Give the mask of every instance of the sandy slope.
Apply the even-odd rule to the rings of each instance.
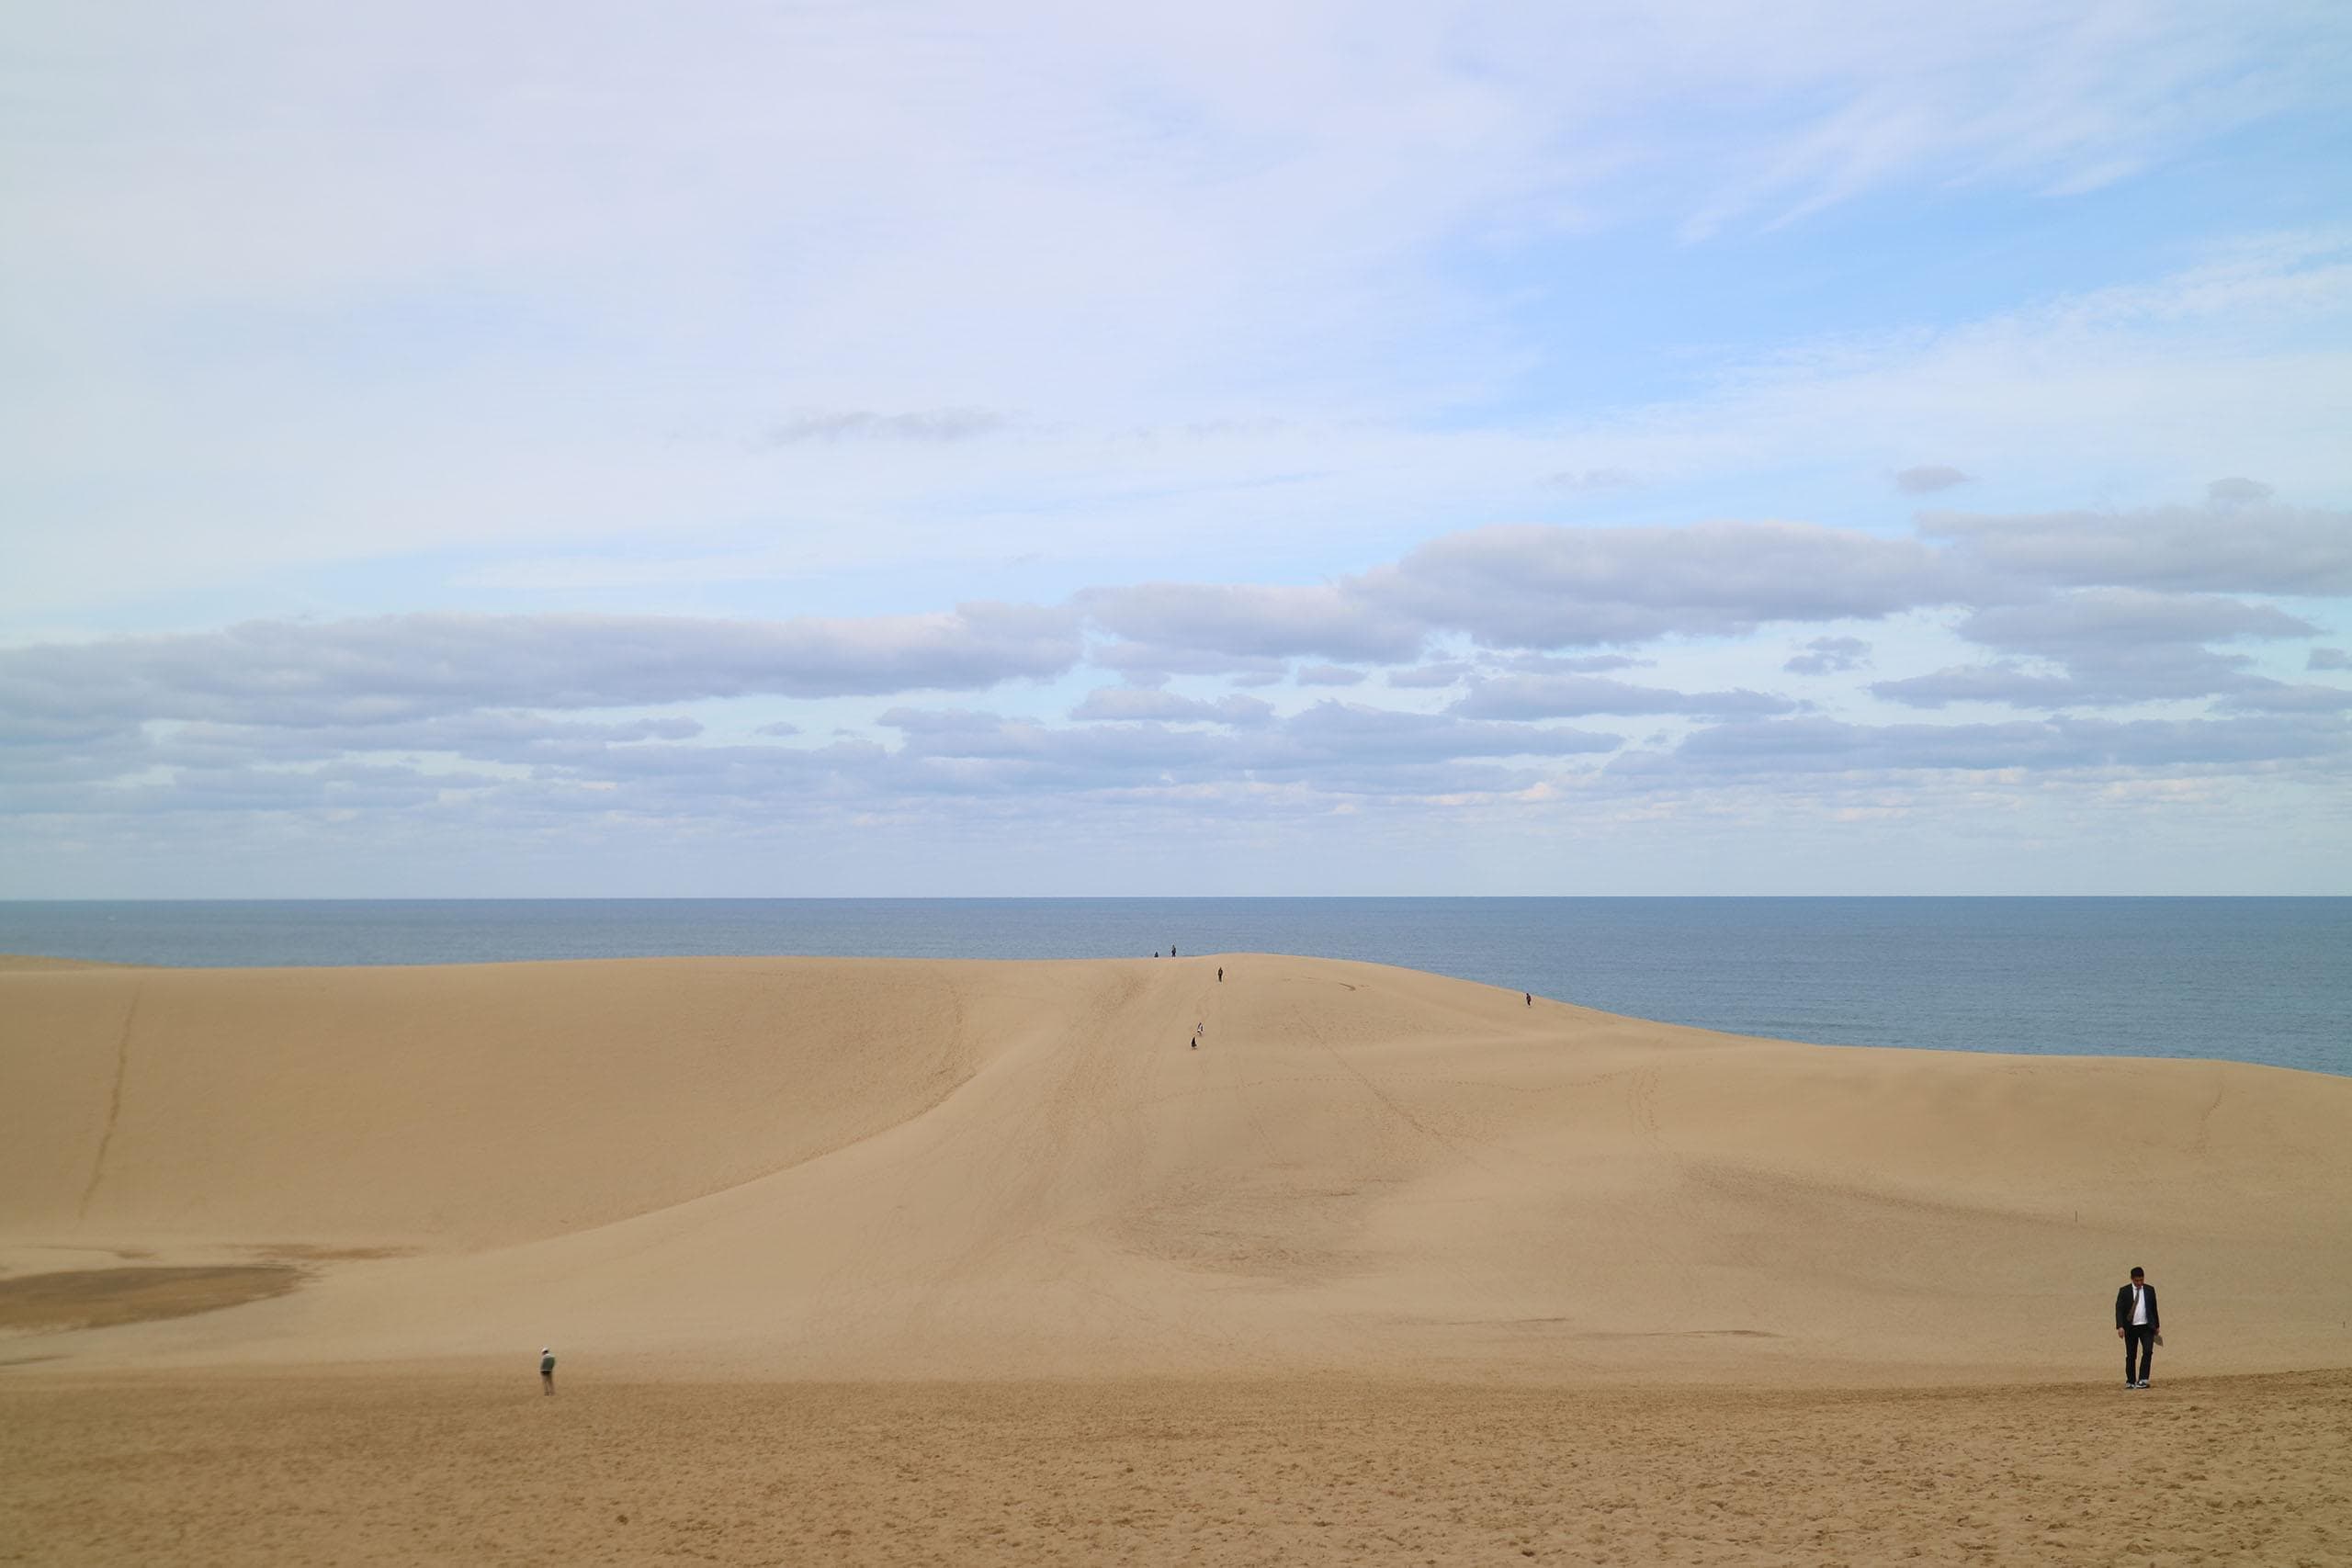
[[[2107,1307],[2124,1267],[2143,1261],[2163,1289],[2169,1324],[2159,1371],[2241,1372],[2352,1365],[2352,1080],[2243,1066],[1831,1049],[1738,1039],[1626,1020],[1394,968],[1232,954],[1179,961],[999,964],[738,960],[254,972],[0,968],[0,1261],[16,1276],[133,1253],[187,1265],[293,1249],[313,1278],[293,1293],[200,1315],[0,1342],[61,1371],[513,1356],[557,1340],[574,1375],[878,1378],[1353,1372],[1560,1382],[1608,1379],[1852,1383],[2105,1376],[2115,1349]]]

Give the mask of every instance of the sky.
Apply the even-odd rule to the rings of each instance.
[[[2352,29],[2340,4],[1346,4],[442,3],[381,7],[24,1],[0,80],[0,897],[2352,893]]]

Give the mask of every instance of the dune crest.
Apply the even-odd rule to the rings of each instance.
[[[1473,1376],[1868,1382],[2097,1375],[2110,1357],[2103,1307],[2124,1267],[2142,1261],[2166,1290],[2167,1334],[2209,1372],[2352,1365],[2336,1303],[2352,1292],[2352,1080],[2220,1063],[2019,1057],[1804,1046],[1675,1029],[1381,966],[1261,954],[1044,964],[707,959],[276,972],[0,967],[0,1261],[20,1275],[74,1249],[141,1249],[171,1265],[306,1247],[314,1279],[293,1294],[209,1314],[49,1337],[83,1364],[408,1359],[499,1354],[552,1337],[650,1371],[845,1377],[1354,1370]]]

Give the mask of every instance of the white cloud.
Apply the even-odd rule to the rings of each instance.
[[[718,3],[659,26],[600,6],[553,36],[529,7],[422,6],[393,18],[222,7],[50,8],[20,30],[21,91],[6,97],[17,241],[0,260],[0,350],[27,370],[0,435],[10,515],[34,519],[4,589],[17,624],[206,587],[247,594],[228,615],[272,612],[247,572],[439,551],[524,554],[481,581],[557,593],[1081,547],[1103,536],[1247,549],[1278,531],[1340,548],[1371,525],[1391,542],[1524,509],[1532,475],[1641,476],[1648,495],[1779,461],[1901,464],[1924,438],[2010,473],[2007,454],[2097,450],[2117,465],[2227,462],[2308,490],[2346,366],[2340,340],[2303,329],[2344,312],[2341,262],[2309,238],[2277,241],[2165,279],[1949,324],[1796,344],[1751,336],[1691,364],[1698,396],[1465,423],[1451,411],[1514,392],[1532,350],[1523,325],[1457,271],[1463,254],[1544,269],[1561,235],[1711,213],[1736,228],[1906,178],[2036,190],[2122,164],[2153,165],[2239,118],[2324,102],[2345,28],[2306,10],[2102,12],[2093,21],[2007,3],[1939,18],[1826,8],[1601,6],[1566,29],[1542,11],[1389,11],[1375,26],[1323,7],[1000,18],[976,30],[933,11],[792,13]],[[1021,441],[943,439],[971,434],[1022,409]],[[587,579],[556,557],[626,539]],[[1147,442],[1136,431],[1214,428],[1246,436]],[[1166,575],[1174,547],[1118,575]],[[1281,504],[1227,504],[1271,485]]]
[[[159,718],[286,726],[385,724],[490,707],[596,708],[765,694],[798,697],[988,688],[1013,679],[1050,679],[1075,666],[1081,648],[1069,611],[973,603],[945,614],[766,622],[729,622],[638,616],[500,616],[423,615],[317,625],[254,622],[218,632],[0,649],[0,707],[8,728],[83,723],[133,725]]]
[[[1792,712],[1797,705],[1786,697],[1747,690],[1690,693],[1637,685],[1603,677],[1570,674],[1510,674],[1478,681],[1448,711],[1478,717],[1528,718],[1678,714],[1716,716],[1758,716]]]
[[[1866,815],[1929,795],[1919,770],[2052,780],[2104,768],[2136,801],[2172,776],[2342,778],[2340,688],[2287,680],[2297,638],[2339,636],[2352,580],[2342,425],[2352,366],[2352,240],[2342,229],[2218,238],[2197,204],[2225,183],[2307,191],[2330,170],[2287,151],[2335,109],[2352,19],[2306,5],[1908,7],[1604,3],[1580,9],[1329,5],[999,12],[709,5],[658,15],[591,3],[557,26],[514,0],[372,10],[37,5],[15,33],[0,120],[11,158],[11,241],[0,258],[0,509],[9,519],[0,588],[0,761],[7,804],[153,851],[144,822],[201,810],[194,849],[235,840],[232,818],[296,825],[355,812],[394,839],[490,822],[553,842],[589,820],[726,837],[842,814],[962,826],[1024,811],[1083,820],[1098,794],[1229,819],[1415,800],[1432,816],[1636,795],[1659,815],[1758,787]],[[2084,243],[2094,189],[2152,181],[2111,256]],[[1880,702],[2025,709],[1987,723],[1873,726]],[[1634,740],[1525,721],[1588,711],[1657,716]],[[1308,700],[1317,683],[1346,678],[1430,714]],[[1967,484],[1977,509],[1905,523],[1903,500]],[[1001,714],[914,706],[950,690]],[[1199,696],[1187,677],[1264,693]]]
[[[1069,716],[1076,720],[1093,720],[1185,722],[1203,721],[1227,725],[1250,725],[1266,722],[1275,711],[1267,702],[1234,693],[1216,701],[1190,698],[1164,691],[1129,686],[1099,688],[1089,693]]]
[[[1336,585],[1278,587],[1224,584],[1151,583],[1126,588],[1091,590],[1077,601],[1097,625],[1128,641],[1162,649],[1186,649],[1250,660],[1316,654],[1384,660],[1408,660],[1416,654],[1425,633],[1417,620]]]
[[[2233,768],[2266,762],[2344,758],[2352,735],[2341,722],[2263,717],[2133,721],[2062,717],[1989,724],[1860,726],[1826,718],[1792,718],[1727,724],[1697,732],[1669,752],[1645,754],[1618,764],[1633,773],[1751,776],[1790,773],[1936,770],[1990,773],[2024,769],[2070,771],[2203,765]]]
[[[1782,668],[1786,672],[1808,675],[1822,675],[1838,673],[1857,669],[1867,663],[1871,647],[1866,640],[1849,637],[1826,637],[1812,639],[1804,645],[1803,649],[1784,661]]]
[[[1354,592],[1438,626],[1459,628],[1487,646],[1544,649],[1643,641],[1668,634],[1743,635],[1768,622],[1868,617],[1960,598],[1966,591],[1964,575],[1926,545],[1802,525],[1712,523],[1676,528],[1579,529],[1499,525],[1452,535],[1415,549],[1396,566],[1362,579]]]
[[[1910,494],[1931,493],[1969,482],[1973,477],[1947,465],[1922,465],[1904,468],[1894,476],[1898,490]]]
[[[2207,507],[2159,507],[2116,513],[2078,512],[1994,516],[1939,512],[1921,516],[1919,529],[1931,537],[1951,540],[1996,570],[2060,584],[2328,595],[2352,593],[2352,511],[2309,509],[2267,504],[2267,488],[2227,480],[2246,489],[2217,493]]]

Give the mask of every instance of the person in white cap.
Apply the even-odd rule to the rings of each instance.
[[[539,1364],[544,1393],[550,1396],[553,1392],[553,1381],[556,1359],[550,1348],[543,1348]]]

